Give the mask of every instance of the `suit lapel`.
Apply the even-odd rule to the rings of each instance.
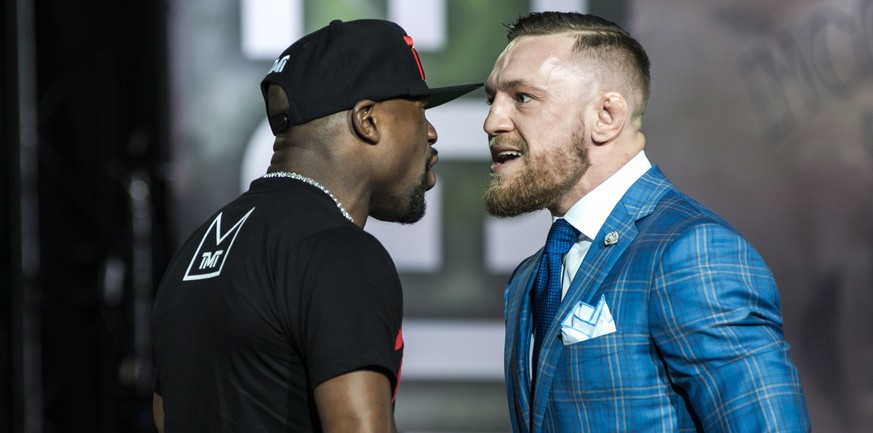
[[[602,228],[593,241],[583,261],[575,275],[565,298],[562,302],[557,315],[560,321],[567,317],[580,301],[592,305],[598,288],[609,273],[616,262],[637,236],[636,219],[629,215],[623,205],[619,203],[610,215]],[[618,238],[616,243],[606,242],[607,234],[613,239]],[[555,322],[552,326],[559,326],[556,330],[560,333],[559,323]]]

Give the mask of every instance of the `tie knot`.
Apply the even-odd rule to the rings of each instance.
[[[564,218],[556,220],[552,225],[548,234],[545,248],[547,253],[555,253],[563,255],[567,253],[577,241],[580,232],[567,222]]]

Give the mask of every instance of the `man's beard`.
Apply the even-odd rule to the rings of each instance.
[[[421,220],[426,212],[426,207],[425,194],[428,189],[428,176],[431,169],[429,165],[426,165],[426,169],[419,183],[408,195],[405,200],[406,206],[403,208],[381,209],[371,209],[371,216],[382,221],[399,223],[404,224],[412,224]]]
[[[521,173],[510,178],[498,173],[492,174],[484,193],[484,201],[486,212],[497,217],[512,217],[544,209],[552,205],[572,188],[586,171],[590,163],[585,146],[584,139],[580,134],[573,134],[568,145],[550,149],[544,153],[531,157],[527,144],[519,139],[512,145],[523,150]]]
[[[412,224],[421,220],[426,212],[426,205],[425,194],[427,190],[427,177],[429,170],[429,168],[425,173],[420,184],[410,193],[408,203],[404,213],[397,219],[394,221],[403,224]]]

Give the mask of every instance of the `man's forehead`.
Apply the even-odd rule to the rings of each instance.
[[[553,35],[522,36],[510,42],[498,58],[495,64],[495,68],[505,68],[514,66],[527,67],[545,62],[550,58],[567,60],[574,56],[573,49],[575,41],[569,33]]]
[[[540,51],[559,52],[564,53],[571,50],[576,43],[576,36],[579,32],[563,32],[561,33],[538,35],[524,35],[516,38],[508,44],[504,51],[510,51],[527,50]]]
[[[571,57],[576,55],[572,52],[573,40],[569,33],[555,35],[525,36],[517,38],[510,42],[498,58],[488,78],[488,86],[492,89],[496,87],[517,87],[521,85],[533,85],[539,81],[537,77],[546,78],[557,70],[577,66],[575,59],[571,62]]]

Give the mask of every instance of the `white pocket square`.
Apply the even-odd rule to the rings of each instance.
[[[613,318],[603,295],[602,295],[597,305],[593,307],[580,301],[578,304],[561,323],[562,339],[564,346],[584,341],[604,335],[616,332],[616,328]]]

